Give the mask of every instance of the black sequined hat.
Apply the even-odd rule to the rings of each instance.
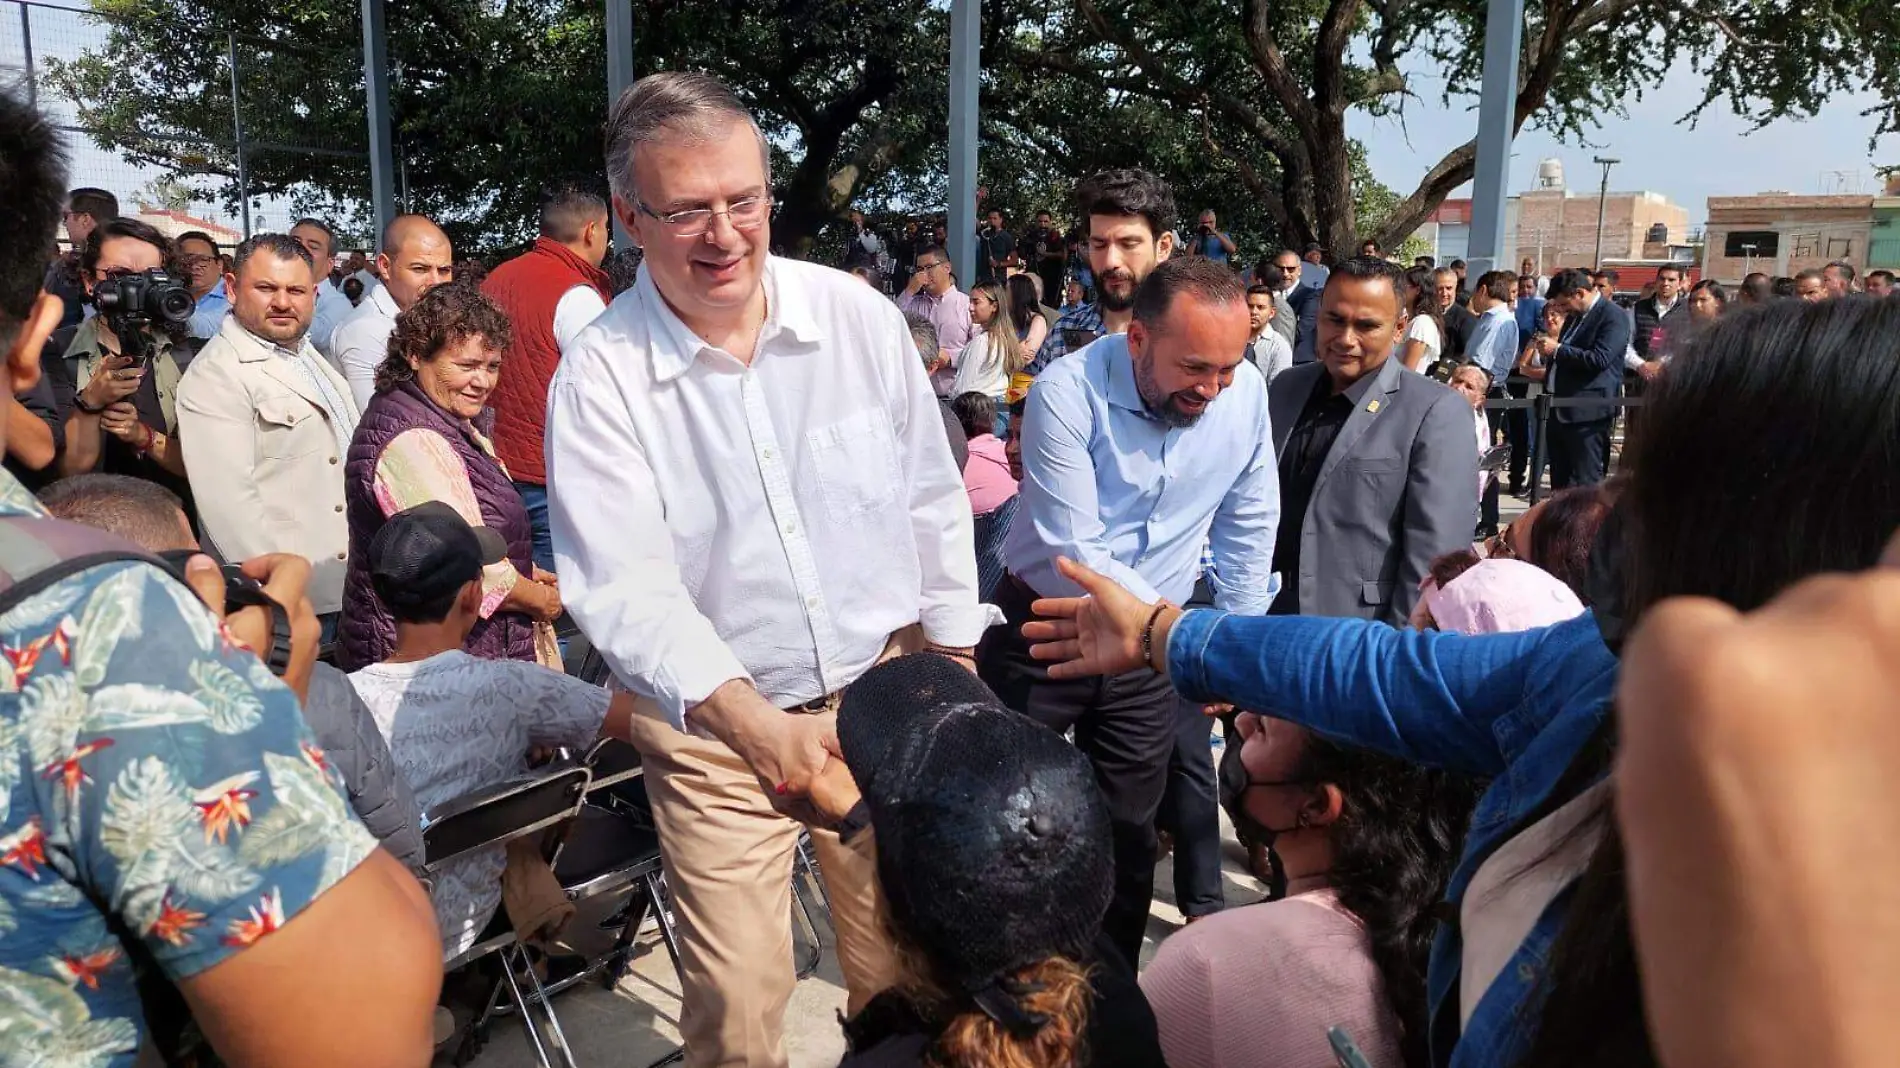
[[[875,835],[879,879],[900,932],[935,963],[943,978],[980,997],[1008,973],[1055,955],[1084,960],[1111,898],[1112,863],[1110,817],[1087,759],[1055,732],[1005,707],[987,687],[962,666],[942,656],[918,653],[873,667],[846,691],[837,722],[843,756],[864,797]]]

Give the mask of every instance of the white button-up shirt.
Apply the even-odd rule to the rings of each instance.
[[[877,661],[893,632],[920,622],[929,641],[970,647],[1001,614],[978,601],[971,512],[922,363],[895,306],[845,273],[774,257],[765,266],[767,314],[750,366],[694,336],[665,303],[646,271],[565,352],[550,388],[546,437],[550,525],[564,602],[626,687],[654,700],[683,727],[685,712],[730,679],[750,679],[767,700],[786,708],[837,691]]]
[[[374,394],[375,371],[386,359],[389,339],[394,329],[399,310],[386,287],[379,286],[365,294],[360,303],[336,326],[331,339],[333,363],[348,381],[354,399],[359,409],[366,409]]]

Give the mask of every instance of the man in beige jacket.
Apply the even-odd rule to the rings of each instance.
[[[226,560],[242,560],[272,552],[296,553],[311,560],[310,600],[324,624],[324,641],[333,637],[345,577],[348,539],[344,500],[343,462],[359,416],[345,380],[319,355],[306,336],[313,318],[318,278],[308,251],[289,235],[262,234],[247,240],[236,249],[233,273],[226,276],[232,314],[194,360],[177,389],[177,411],[186,467],[207,539]]]

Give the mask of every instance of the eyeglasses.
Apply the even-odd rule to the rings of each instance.
[[[702,236],[710,230],[715,216],[724,215],[735,230],[755,230],[767,221],[773,202],[771,195],[744,197],[729,203],[727,208],[721,211],[709,209],[692,209],[664,214],[657,212],[636,198],[635,203],[640,211],[657,220],[677,238],[693,238]]]
[[[196,255],[187,255],[179,258],[180,265],[188,270],[192,270],[215,263],[219,262],[215,257]]]
[[[944,265],[940,260],[939,262],[923,263],[919,263],[915,265],[915,273],[923,273]]]

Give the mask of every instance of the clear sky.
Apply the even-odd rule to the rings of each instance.
[[[1595,190],[1601,172],[1590,159],[1597,154],[1621,160],[1611,174],[1611,191],[1645,190],[1661,193],[1687,209],[1691,227],[1700,228],[1706,218],[1706,197],[1749,194],[1774,189],[1800,194],[1844,191],[1830,171],[1855,171],[1861,193],[1879,193],[1874,166],[1900,164],[1900,136],[1885,136],[1872,156],[1867,148],[1876,120],[1860,115],[1875,99],[1870,94],[1842,96],[1810,121],[1780,121],[1750,134],[1749,124],[1718,103],[1692,128],[1676,123],[1700,98],[1702,80],[1685,68],[1628,108],[1628,118],[1612,115],[1583,142],[1562,143],[1527,124],[1513,143],[1509,189],[1515,194],[1533,186],[1539,161],[1551,155],[1562,159],[1568,186]],[[1430,166],[1476,131],[1476,102],[1445,108],[1436,97],[1442,86],[1429,75],[1414,74],[1415,91],[1424,99],[1409,100],[1404,121],[1354,114],[1348,119],[1349,132],[1367,146],[1371,168],[1378,178],[1402,195],[1409,193]]]

